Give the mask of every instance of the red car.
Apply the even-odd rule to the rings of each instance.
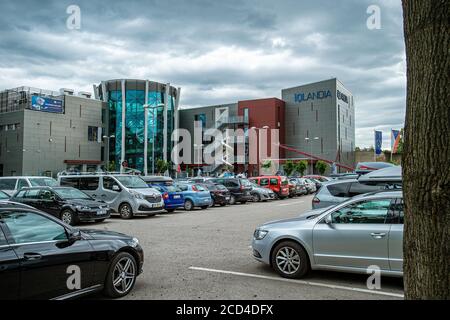
[[[277,198],[282,199],[286,198],[290,195],[289,188],[289,182],[287,178],[283,176],[262,176],[260,177],[253,177],[248,180],[252,181],[262,187],[263,187],[271,189],[275,194]]]

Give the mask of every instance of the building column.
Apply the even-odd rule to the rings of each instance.
[[[122,165],[122,164],[125,160],[125,149],[126,121],[126,80],[121,80],[122,101],[122,114],[121,143],[121,155],[120,172],[123,173],[124,169]]]
[[[167,83],[165,87],[164,111],[163,119],[164,119],[163,140],[163,160],[167,162],[168,139],[167,134],[168,136],[168,110],[169,106],[170,90],[170,83]]]
[[[146,80],[145,85],[145,99],[144,116],[145,120],[144,122],[144,126],[146,126],[144,129],[144,175],[148,175],[148,107],[148,102],[149,80]]]
[[[176,91],[175,103],[174,110],[174,129],[176,133],[175,136],[175,142],[178,143],[179,141],[179,136],[178,132],[179,126],[179,105],[181,92],[181,88],[179,86]],[[176,165],[173,169],[177,170],[178,168]]]

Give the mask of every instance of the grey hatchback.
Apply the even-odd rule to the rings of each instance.
[[[370,266],[378,266],[382,275],[403,276],[403,252],[402,248],[403,232],[403,206],[402,193],[398,191],[384,191],[376,193],[361,195],[330,208],[309,211],[296,218],[266,223],[255,230],[252,245],[254,257],[259,261],[272,266],[274,270],[284,277],[289,278],[301,278],[310,270],[328,270],[361,273],[366,273]]]

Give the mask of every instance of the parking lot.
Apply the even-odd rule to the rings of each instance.
[[[343,273],[313,271],[308,277],[301,280],[290,280],[281,278],[270,268],[253,259],[250,246],[254,229],[263,222],[294,217],[311,208],[312,196],[303,196],[292,199],[262,203],[253,203],[186,212],[180,209],[173,213],[148,217],[137,217],[131,220],[123,220],[119,218],[108,219],[104,223],[84,224],[80,228],[92,228],[123,232],[137,237],[145,251],[144,271],[138,278],[135,288],[125,299],[307,299],[401,299],[403,294],[402,279],[383,277],[381,281],[381,290],[368,290],[366,284],[368,276]],[[89,297],[93,299],[102,297],[98,295]]]

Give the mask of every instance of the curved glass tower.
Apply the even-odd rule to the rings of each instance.
[[[151,173],[156,165],[156,161],[160,159],[169,161],[173,145],[171,141],[171,135],[174,129],[178,128],[178,109],[180,90],[169,85],[146,80],[119,79],[115,80],[104,81],[94,90],[101,100],[107,103],[107,124],[106,133],[108,133],[109,147],[107,158],[110,162],[115,160],[116,170],[122,170],[121,163],[128,161],[128,167],[144,172],[145,118],[145,111],[148,115],[147,138],[147,161],[148,172]],[[148,106],[145,110],[144,105]]]

